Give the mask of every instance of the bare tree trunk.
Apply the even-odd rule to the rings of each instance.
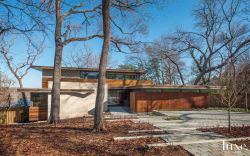
[[[50,114],[49,123],[53,123],[56,124],[60,119],[60,90],[61,74],[61,70],[62,54],[63,46],[61,38],[62,17],[60,14],[60,0],[56,0],[56,19],[55,38],[55,46],[56,44],[55,51],[54,65],[53,78],[52,94],[51,103],[51,110]]]
[[[22,94],[22,98],[24,103],[24,106],[27,107],[28,105],[27,98],[25,92],[20,93]],[[21,88],[23,88],[23,86],[22,79],[21,79],[17,77],[16,77],[18,81],[20,89]]]
[[[198,85],[198,84],[204,75],[203,73],[200,73],[196,78],[194,82],[194,85]]]
[[[230,106],[228,108],[228,133],[231,133],[231,104],[229,104]]]
[[[110,33],[110,0],[102,0],[102,4],[103,24],[103,30],[104,36],[103,43],[102,52],[100,60],[99,69],[99,75],[97,91],[96,102],[95,107],[94,122],[94,126],[93,131],[99,132],[100,131],[105,130],[104,119],[103,115],[104,99],[105,94],[106,74],[106,68],[108,60],[108,56],[110,43],[111,34]]]
[[[246,91],[245,96],[245,111],[248,112],[248,93]]]
[[[23,122],[28,122],[29,119],[28,114],[28,105],[27,98],[25,92],[20,93],[22,94],[22,98],[24,103],[24,113],[23,111],[24,115],[23,118]],[[23,83],[21,78],[16,77],[18,81],[20,89],[21,88],[23,88]]]
[[[180,77],[182,84],[183,85],[185,85],[184,79],[182,74],[178,65],[174,63],[175,64]]]
[[[10,108],[11,104],[11,96],[9,92],[7,101],[8,103],[8,110]]]
[[[173,60],[169,57],[168,57],[170,60],[176,67],[182,83],[182,85],[185,85],[184,79],[181,71],[178,64]]]

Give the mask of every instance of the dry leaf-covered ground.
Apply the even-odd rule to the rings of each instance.
[[[178,146],[170,146],[162,148],[147,148],[146,144],[163,142],[163,140],[156,138],[143,139],[128,141],[114,141],[112,137],[119,136],[128,136],[128,130],[151,129],[155,128],[148,124],[136,124],[130,121],[125,121],[107,122],[106,125],[107,131],[100,133],[93,133],[91,130],[93,123],[93,119],[87,119],[84,122],[82,118],[76,118],[78,119],[64,120],[55,127],[46,123],[34,123],[26,125],[0,125],[0,155],[71,155],[171,155],[176,156],[180,155],[182,156],[189,155],[189,153]]]
[[[221,134],[230,138],[245,137],[250,137],[250,126],[243,126],[239,127],[233,126],[231,127],[231,131],[232,132],[228,133],[228,129],[227,127],[223,127],[207,128],[201,128],[197,130],[199,130],[205,132],[214,132],[220,134]]]
[[[224,135],[225,136],[231,138],[249,137],[250,137],[250,126],[245,126],[237,127],[233,126],[231,127],[231,131],[232,132],[228,133],[228,128],[226,127],[207,128],[202,128],[197,130],[199,130],[205,132],[213,132]],[[246,147],[246,148],[250,149],[250,140],[242,140],[238,141],[233,141],[231,142],[239,145],[244,145],[245,143]]]

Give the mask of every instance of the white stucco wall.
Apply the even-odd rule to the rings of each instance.
[[[64,89],[95,89],[94,93],[79,92],[75,93],[69,93],[61,94],[60,99],[60,118],[62,119],[78,117],[82,117],[83,115],[88,114],[89,111],[93,111],[95,106],[96,97],[97,83],[90,83],[72,82],[61,82],[61,88]],[[48,97],[48,117],[50,116],[51,96],[50,94]],[[107,86],[106,84],[105,91],[105,105],[107,101]],[[52,89],[52,81],[49,81],[48,87]],[[105,111],[107,108],[107,106],[105,106]]]

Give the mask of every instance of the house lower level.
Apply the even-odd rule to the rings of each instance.
[[[105,89],[105,112],[111,107],[118,106],[125,106],[129,108],[131,112],[149,112],[153,110],[186,110],[194,108],[199,108],[206,107],[209,97],[208,99],[209,94],[215,92],[220,88],[216,87],[190,86],[175,86],[171,85],[161,86],[155,86],[151,80],[146,80],[144,79],[146,71],[140,70],[127,70],[107,69],[106,76],[107,77]],[[61,80],[60,111],[60,118],[62,119],[78,117],[82,117],[84,115],[93,113],[95,104],[97,85],[99,72],[98,69],[92,68],[76,68],[62,67]],[[25,92],[30,94],[31,104],[29,111],[29,121],[46,120],[50,117],[51,95],[51,90],[53,83],[53,67],[45,66],[33,66],[33,68],[42,72],[42,88],[34,89],[19,89],[19,91]]]

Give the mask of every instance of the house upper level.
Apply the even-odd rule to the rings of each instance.
[[[107,79],[107,83],[109,88],[116,87],[136,86],[141,85],[139,86],[146,85],[151,85],[154,83],[150,80],[144,80],[144,76],[147,72],[144,70],[133,70],[113,69],[107,69],[106,74]],[[99,74],[99,72],[97,68],[84,68],[66,67],[62,67],[61,76],[61,81],[72,82],[86,82],[97,83]],[[42,72],[42,88],[48,88],[48,81],[52,81],[53,73],[53,67],[47,66],[34,66],[31,68],[38,70]]]

